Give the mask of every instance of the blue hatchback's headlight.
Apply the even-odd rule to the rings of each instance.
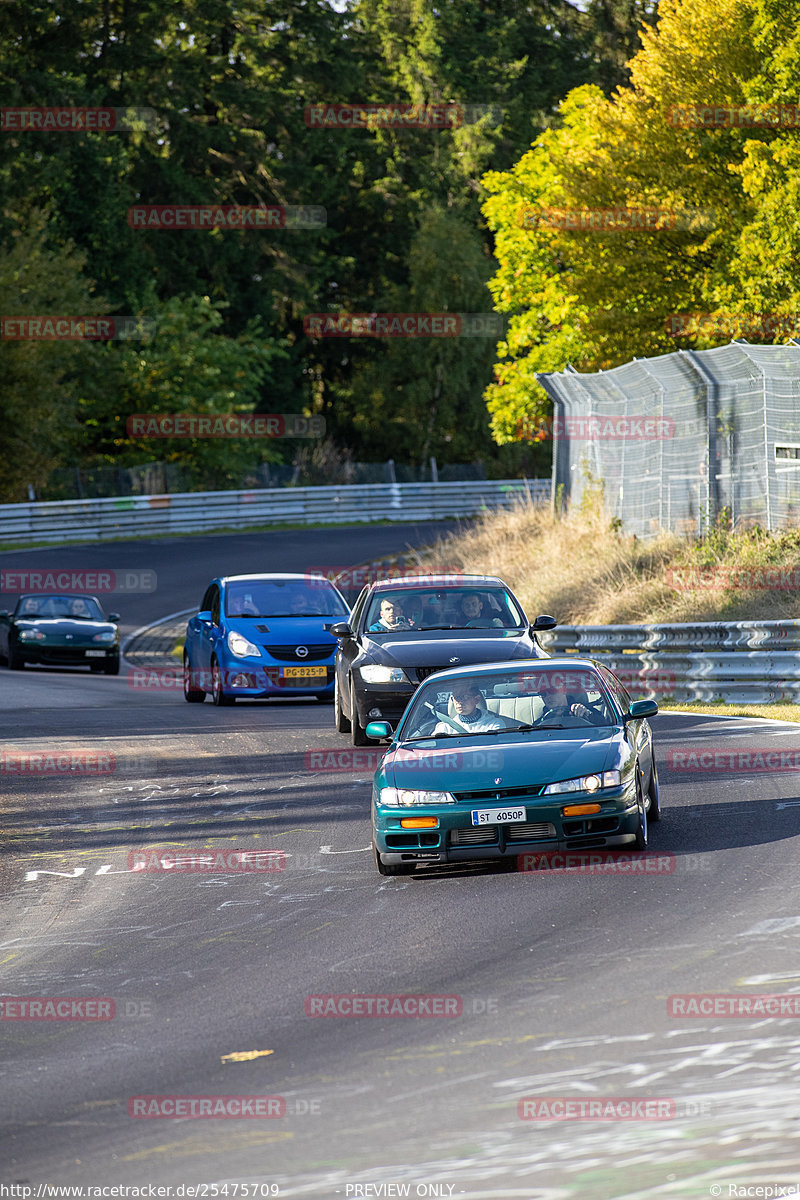
[[[228,647],[232,653],[238,657],[247,657],[251,656],[260,657],[261,653],[259,647],[254,644],[239,633],[233,630],[228,633],[227,640]]]
[[[385,806],[400,807],[409,807],[420,805],[455,804],[455,798],[451,793],[442,791],[431,791],[385,787],[380,790],[380,803]]]

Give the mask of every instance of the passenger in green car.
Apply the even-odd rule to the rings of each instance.
[[[453,690],[449,707],[454,711],[454,716],[438,722],[432,732],[432,736],[443,736],[461,733],[477,733],[516,728],[519,723],[487,710],[480,690],[476,685],[460,681]]]

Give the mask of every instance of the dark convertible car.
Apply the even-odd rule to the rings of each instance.
[[[85,595],[57,595],[49,594],[28,594],[20,596],[14,612],[0,611],[0,658],[6,659],[9,669],[21,669],[28,662],[54,666],[88,665],[93,672],[117,675],[120,667],[120,653],[118,628],[119,614],[105,615],[96,597]]]
[[[349,621],[332,625],[331,632],[340,639],[336,654],[334,708],[337,732],[351,731],[353,745],[367,745],[366,727],[368,721],[385,720],[395,727],[419,683],[433,673],[458,666],[480,663],[529,660],[548,657],[537,641],[536,633],[556,626],[554,617],[541,615],[532,625],[519,602],[500,578],[480,575],[438,576],[422,577],[418,575],[376,582],[363,591],[354,605]]]

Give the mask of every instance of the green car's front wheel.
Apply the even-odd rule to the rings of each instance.
[[[648,815],[644,800],[644,796],[637,768],[637,777],[636,790],[638,817],[638,821],[635,838],[635,845],[636,849],[642,851],[646,849],[648,844]]]
[[[656,823],[661,817],[659,786],[657,771],[655,760],[653,758],[651,777],[648,793],[650,802],[647,815],[649,823]]]
[[[415,864],[385,864],[373,840],[372,846],[375,863],[378,872],[383,876],[391,876],[408,875],[413,873],[415,869]]]

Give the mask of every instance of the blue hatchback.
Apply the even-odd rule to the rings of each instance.
[[[258,699],[274,696],[315,696],[326,701],[333,699],[334,659],[338,639],[330,634],[331,625],[347,618],[349,609],[339,590],[323,576],[295,574],[262,574],[219,577],[207,587],[199,611],[188,621],[183,658],[184,697],[189,703],[200,703],[210,693],[216,705],[231,705],[237,698]]]

